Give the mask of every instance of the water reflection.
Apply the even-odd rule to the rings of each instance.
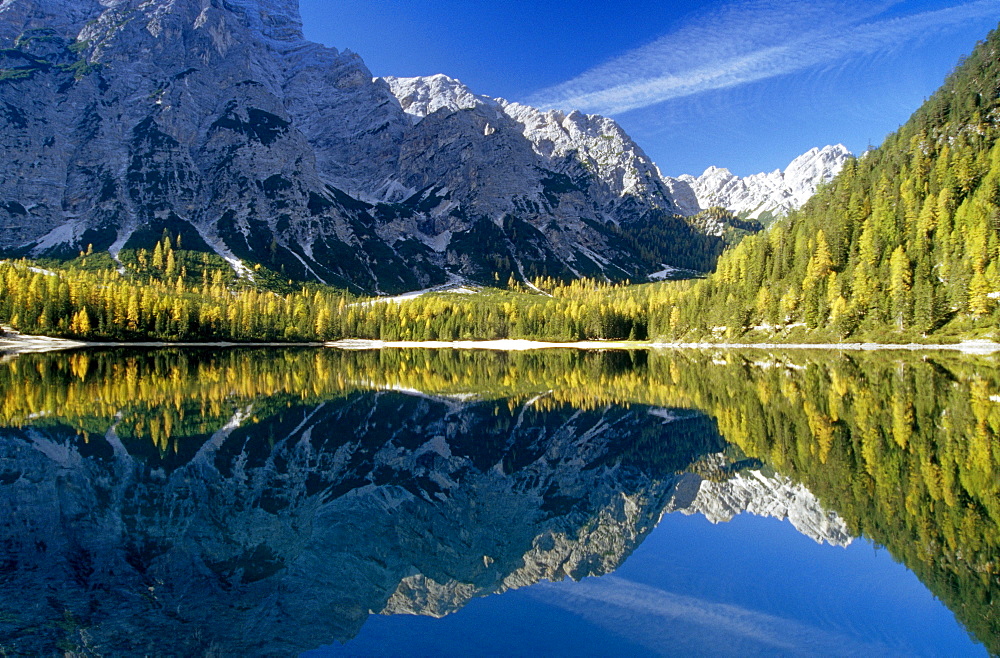
[[[994,651],[997,535],[998,379],[995,367],[981,360],[924,360],[895,356],[762,358],[757,354],[359,352],[311,350],[241,351],[213,354],[195,351],[119,352],[21,356],[0,366],[0,505],[9,511],[0,522],[0,635],[4,648],[29,653],[61,650],[106,653],[194,652],[287,654],[355,636],[371,612],[445,615],[480,596],[547,580],[605,574],[617,568],[666,512],[701,513],[719,522],[745,510],[788,519],[818,541],[844,545],[861,533],[890,548]]]

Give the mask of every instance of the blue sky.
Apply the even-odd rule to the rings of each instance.
[[[501,3],[470,0],[300,0],[307,38],[361,54],[374,75],[410,76],[443,73],[459,79],[478,93],[547,107],[574,108],[615,117],[666,174],[699,173],[709,165],[726,166],[741,176],[784,167],[792,158],[814,146],[840,142],[858,154],[899,126],[940,84],[959,59],[1000,22],[1000,0],[875,1],[819,0],[762,0],[623,3],[552,0],[507,0]]]

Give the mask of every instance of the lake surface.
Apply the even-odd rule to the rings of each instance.
[[[940,354],[716,351],[506,353],[408,350],[236,349],[232,350],[123,350],[21,355],[0,360],[0,651],[10,654],[147,655],[888,655],[981,656],[1000,651],[1000,552],[1000,368],[995,358]]]

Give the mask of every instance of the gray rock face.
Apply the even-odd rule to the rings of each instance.
[[[567,116],[476,96],[449,78],[375,80],[357,55],[304,41],[296,0],[2,0],[0,8],[0,138],[0,252],[70,256],[91,244],[99,251],[148,246],[165,230],[181,235],[186,247],[216,251],[232,261],[252,260],[294,276],[376,291],[415,289],[443,282],[451,275],[492,281],[495,274],[634,277],[647,267],[620,233],[634,222],[678,210],[654,165],[612,120],[573,113]]]
[[[636,143],[612,119],[576,112],[542,111],[532,107],[476,95],[458,81],[441,75],[424,78],[386,78],[390,88],[414,123],[420,125],[427,116],[439,111],[450,113],[481,110],[487,121],[483,131],[484,138],[492,136],[503,126],[523,136],[531,147],[532,155],[527,155],[521,167],[525,169],[540,168],[568,176],[575,180],[586,180],[591,173],[586,197],[605,213],[602,220],[624,223],[637,208],[628,206],[638,200],[659,210],[672,211],[677,210],[657,168]],[[491,114],[495,123],[488,123]]]
[[[815,192],[819,184],[830,181],[842,168],[845,161],[853,155],[841,144],[812,149],[791,162],[785,170],[756,174],[743,178],[737,177],[726,168],[710,167],[699,177],[684,175],[677,178],[666,178],[665,182],[683,214],[689,216],[711,207],[720,206],[738,215],[756,219],[765,213],[783,215],[802,206]]]

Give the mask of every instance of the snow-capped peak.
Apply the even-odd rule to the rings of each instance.
[[[497,104],[487,97],[474,94],[471,90],[458,80],[442,74],[432,76],[403,78],[389,76],[382,79],[389,85],[394,96],[398,99],[403,110],[416,122],[438,110],[443,109],[454,111],[473,109],[482,105]]]
[[[852,155],[844,145],[839,144],[812,149],[794,159],[784,170],[756,174],[743,178],[734,175],[727,169],[710,165],[698,178],[688,175],[664,179],[685,215],[693,215],[706,208],[720,206],[733,212],[755,218],[766,212],[781,216],[800,207],[814,194],[818,186],[832,179]]]
[[[841,169],[845,161],[853,155],[843,144],[827,145],[821,149],[814,148],[793,160],[784,171],[783,177],[787,187],[792,190],[795,202],[799,207],[814,194],[817,186],[822,183],[830,181]]]
[[[657,167],[614,119],[573,111],[568,113],[557,110],[545,111],[518,103],[476,94],[458,80],[440,75],[406,78],[382,77],[414,123],[441,109],[452,112],[481,109],[487,113],[489,122],[484,128],[484,136],[490,136],[504,124],[522,135],[530,144],[533,151],[543,160],[546,168],[576,178],[591,172],[607,189],[610,199],[619,200],[626,197],[639,197],[654,207],[670,211],[676,210]]]

